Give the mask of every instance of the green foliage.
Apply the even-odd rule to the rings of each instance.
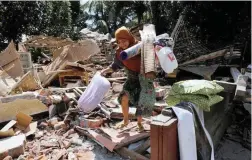
[[[0,42],[9,41],[12,39],[15,41],[19,41],[21,38],[21,34],[26,32],[27,34],[28,30],[34,31],[37,29],[33,27],[39,24],[39,17],[40,13],[39,6],[40,6],[42,2],[20,1],[4,1],[0,2],[0,25],[1,31]]]
[[[29,52],[31,52],[32,60],[32,61],[36,63],[40,60],[39,59],[43,57],[41,54],[42,53],[49,54],[50,53],[49,50],[47,50],[43,48],[37,48],[31,47],[30,49],[29,47]]]
[[[171,33],[182,11],[185,16],[185,22],[190,32],[195,35],[211,49],[217,49],[228,44],[238,42],[245,44],[246,41],[249,44],[247,53],[250,53],[251,39],[251,1],[244,2],[240,1],[232,2],[178,1],[103,1],[89,0],[87,3],[81,6],[79,1],[0,1],[0,43],[7,42],[13,39],[16,42],[20,41],[22,34],[33,35],[45,34],[47,35],[69,37],[75,40],[79,39],[79,31],[84,28],[88,27],[93,30],[102,33],[109,33],[113,34],[116,29],[123,25],[130,27],[144,23],[153,23],[156,27],[156,34]],[[87,25],[88,20],[91,24]]]
[[[65,37],[70,33],[72,20],[71,17],[71,13],[70,2],[68,1],[47,1],[46,3],[45,1],[45,6],[43,12],[44,16],[43,14],[42,24],[45,27],[40,31],[43,33],[54,36],[65,36]]]
[[[20,42],[22,34],[30,35],[34,35],[45,34],[51,36],[59,36],[68,37],[75,34],[73,24],[78,23],[79,7],[77,2],[61,1],[2,1],[0,4],[0,26],[1,30],[0,35],[0,44],[6,41],[8,42],[13,39],[16,42]],[[83,27],[83,24],[79,25]]]

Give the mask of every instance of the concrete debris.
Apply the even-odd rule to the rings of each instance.
[[[1,139],[0,142],[0,159],[2,159],[6,157],[7,156],[11,156],[13,158],[17,158],[19,155],[24,154],[25,150],[25,146],[26,138],[24,134],[20,134],[22,135],[14,136],[9,138]]]
[[[93,32],[88,29],[89,28],[85,28],[81,30],[80,33],[81,34],[83,39],[93,39],[97,41],[102,41],[106,40],[104,41],[109,41],[111,38],[110,34],[108,32],[106,35],[98,33],[99,32]]]
[[[16,51],[14,42],[12,41],[11,41],[7,48],[3,51],[0,54],[0,63],[1,71],[5,72],[8,75],[12,78],[22,77],[24,73],[23,74],[23,69],[21,63],[18,52]]]

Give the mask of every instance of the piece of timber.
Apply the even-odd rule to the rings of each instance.
[[[126,77],[118,77],[116,78],[107,78],[107,80],[111,82],[115,82],[119,80],[119,81],[122,80],[126,80],[128,78]]]
[[[42,88],[42,86],[40,86],[38,82],[33,76],[30,71],[28,72],[13,86],[11,90],[14,92],[20,88],[25,92],[26,91],[32,91],[37,90]]]
[[[130,150],[125,147],[118,149],[115,151],[123,157],[131,160],[149,160],[149,159],[135,152]]]
[[[146,151],[150,146],[150,139],[147,139],[144,143],[135,149],[135,153],[136,152],[140,154]]]
[[[117,144],[114,149],[118,149],[128,145],[132,143],[136,142],[143,139],[150,137],[150,134],[145,134],[145,135],[138,137],[134,139],[130,139],[129,141]]]
[[[211,59],[218,58],[216,57],[224,56],[227,52],[227,50],[226,49],[222,49],[224,50],[220,50],[206,55],[199,56],[199,57],[192,60],[187,61],[180,65],[178,66],[184,66],[189,64],[196,63],[204,61]]]

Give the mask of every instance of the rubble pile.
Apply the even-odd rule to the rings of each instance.
[[[0,159],[39,159],[69,159],[73,160],[96,159],[116,159],[134,157],[144,159],[151,156],[149,150],[150,146],[150,119],[144,118],[144,132],[138,132],[136,122],[131,122],[128,127],[121,130],[115,129],[115,125],[124,118],[121,109],[117,101],[117,97],[122,90],[126,78],[123,70],[110,74],[106,75],[107,80],[111,83],[111,87],[102,102],[91,113],[83,113],[78,107],[78,101],[90,82],[95,73],[107,67],[110,63],[106,58],[105,53],[102,53],[96,42],[92,40],[82,40],[77,43],[73,43],[62,46],[55,50],[50,58],[53,61],[47,65],[41,64],[35,64],[23,58],[24,63],[28,63],[33,66],[24,72],[19,55],[22,51],[16,52],[12,41],[7,49],[1,53],[1,56],[7,56],[6,50],[13,50],[13,53],[17,54],[16,59],[7,63],[1,59],[0,82],[1,91],[0,94]],[[168,106],[163,100],[170,87],[163,87],[155,83],[157,100],[156,107],[161,108]],[[136,109],[132,106],[129,110],[131,120],[136,120],[135,114]],[[20,69],[10,72],[13,67],[17,67]],[[10,70],[5,64],[13,66]],[[28,52],[26,48],[22,53]],[[32,41],[29,41],[29,45],[32,45]],[[37,38],[36,43],[39,43]]]
[[[84,93],[96,73],[106,68],[111,62],[115,48],[108,35],[104,35],[84,29],[82,30],[83,40],[76,42],[66,39],[65,40],[53,37],[37,36],[19,45],[19,51],[16,51],[14,43],[12,41],[7,48],[0,53],[0,155],[0,159],[9,159],[28,160],[37,159],[44,160],[51,159],[56,160],[63,159],[74,160],[97,159],[118,159],[122,158],[129,159],[150,159],[150,149],[151,145],[150,140],[150,126],[152,121],[150,117],[145,117],[143,121],[144,132],[137,131],[137,124],[135,115],[136,109],[133,105],[129,107],[129,115],[131,122],[128,126],[122,129],[115,129],[116,124],[123,119],[121,107],[117,100],[126,79],[125,73],[123,69],[117,72],[108,74],[104,77],[110,82],[111,86],[102,101],[92,111],[85,113],[80,109],[79,100]],[[229,83],[224,81],[216,81],[227,91],[234,94],[235,99],[242,103],[243,110],[237,108],[236,115],[238,122],[227,131],[227,137],[239,135],[243,138],[238,140],[247,147],[251,144],[250,137],[251,131],[248,112],[251,113],[251,107],[247,106],[251,104],[251,72],[246,71],[242,74],[237,68],[233,67],[230,70],[234,83]],[[197,67],[189,65],[203,62],[220,57],[225,57],[235,56],[231,47],[230,50],[225,49],[201,56],[196,56],[179,65],[179,69],[199,74],[205,78],[211,80],[211,76],[219,66],[212,66]],[[155,109],[151,115],[156,115],[160,113],[162,109],[168,106],[165,100],[171,89],[170,85],[164,86],[160,86],[158,82],[154,82],[156,97]],[[29,47],[47,48],[51,53],[51,55],[42,55],[48,60],[49,64],[41,63],[36,64],[31,61],[31,53],[27,51]],[[161,114],[161,118],[166,117],[164,124],[173,120],[173,129],[177,124],[177,119]],[[163,141],[159,139],[160,143]]]

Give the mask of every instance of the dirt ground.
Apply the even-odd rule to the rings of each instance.
[[[251,151],[245,148],[239,143],[229,140],[225,138],[223,138],[220,143],[215,154],[215,160],[250,160],[251,158]]]

